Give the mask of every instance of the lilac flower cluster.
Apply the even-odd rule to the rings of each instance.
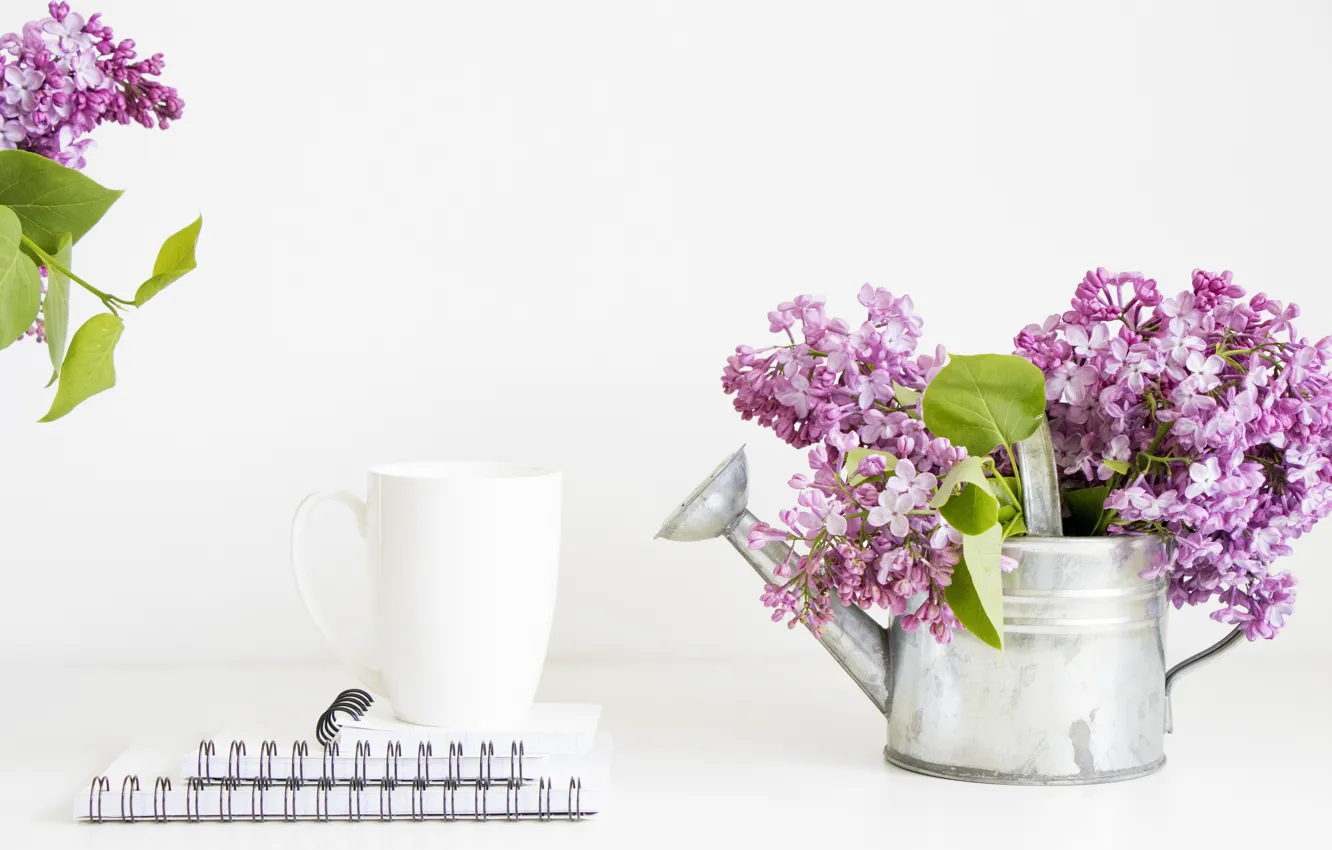
[[[28,337],[34,338],[38,344],[44,344],[46,341],[46,324],[44,318],[38,317],[33,323],[24,333],[20,339]],[[41,296],[44,301],[47,289],[47,270],[45,266],[40,266],[39,269],[41,292]]]
[[[780,514],[785,530],[759,523],[751,530],[750,547],[758,548],[775,539],[797,544],[777,572],[785,583],[765,586],[762,600],[774,610],[773,619],[807,623],[817,632],[831,619],[834,594],[843,604],[886,608],[898,615],[905,630],[928,629],[939,642],[948,642],[959,625],[943,595],[961,555],[961,538],[929,504],[940,481],[967,451],[929,433],[920,420],[915,397],[947,359],[942,347],[932,355],[914,355],[922,324],[909,297],[894,297],[889,291],[864,286],[858,298],[869,314],[857,328],[825,314],[823,299],[803,295],[769,313],[770,330],[785,334],[788,343],[759,350],[740,345],[724,369],[723,387],[744,419],[755,419],[795,447],[813,446],[807,456],[813,476],[795,475],[789,484],[798,491],[797,506]],[[910,612],[908,601],[917,596],[921,599]]]
[[[0,36],[0,149],[28,150],[77,170],[84,166],[84,155],[92,141],[84,136],[105,121],[165,128],[180,117],[184,106],[175,89],[149,78],[161,75],[164,65],[161,53],[138,61],[133,39],[114,40],[113,31],[95,14],[86,20],[64,3],[51,2],[48,17],[25,24],[21,32]]]
[[[1088,273],[1075,292],[1070,311],[1023,330],[1015,340],[1016,350],[1044,371],[1047,382],[1048,413],[1066,489],[1104,486],[1108,495],[1092,533],[1154,533],[1174,543],[1167,561],[1153,566],[1148,575],[1169,574],[1169,598],[1177,607],[1217,599],[1216,621],[1242,626],[1250,639],[1274,637],[1295,600],[1294,577],[1272,567],[1277,558],[1291,551],[1290,543],[1331,511],[1332,466],[1327,459],[1332,445],[1332,392],[1326,372],[1332,349],[1332,337],[1314,343],[1298,336],[1292,324],[1300,310],[1260,294],[1247,301],[1229,273],[1194,272],[1191,289],[1168,298],[1159,294],[1155,281],[1136,274],[1113,274],[1101,269]]]

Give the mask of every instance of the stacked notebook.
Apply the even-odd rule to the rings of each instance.
[[[180,758],[177,779],[132,772],[150,761],[145,753],[128,753],[74,798],[74,819],[91,822],[138,822],[394,820],[579,820],[600,813],[606,798],[612,739],[598,728],[600,706],[576,704],[536,704],[516,729],[472,730],[417,726],[396,720],[384,706],[363,690],[344,691],[319,718],[314,742],[299,740],[284,746],[276,741],[220,735]]]

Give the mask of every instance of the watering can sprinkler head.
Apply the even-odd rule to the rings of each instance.
[[[680,505],[663,524],[656,537],[672,541],[689,542],[705,540],[725,535],[743,515],[747,507],[747,463],[743,446],[722,462]]]
[[[785,580],[777,576],[778,568],[791,558],[791,549],[785,542],[771,541],[755,548],[749,545],[748,534],[759,521],[747,508],[747,464],[743,446],[719,465],[690,495],[666,521],[656,536],[663,539],[687,542],[723,537],[768,585],[781,585]],[[888,649],[885,631],[867,614],[855,606],[844,606],[835,598],[832,602],[833,620],[823,625],[820,641],[862,689],[881,713],[888,707]]]

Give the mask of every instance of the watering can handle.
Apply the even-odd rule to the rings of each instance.
[[[1040,537],[1062,537],[1062,514],[1058,470],[1048,422],[1043,416],[1041,424],[1031,436],[1016,443],[1016,458],[1022,482],[1023,514],[1028,535]]]
[[[1165,677],[1165,731],[1169,733],[1173,732],[1173,720],[1171,702],[1171,692],[1174,682],[1179,676],[1200,664],[1217,656],[1238,644],[1244,634],[1243,627],[1236,627],[1224,637],[1212,645],[1175,665],[1168,670]]]
[[[1043,420],[1034,434],[1016,444],[1017,461],[1023,481],[1023,504],[1028,533],[1033,536],[1061,536],[1062,527],[1058,472],[1048,422]],[[1171,693],[1174,683],[1180,675],[1234,647],[1244,635],[1243,627],[1237,627],[1219,641],[1170,668],[1165,677],[1165,732],[1173,732]]]

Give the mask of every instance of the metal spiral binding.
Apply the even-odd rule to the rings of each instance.
[[[257,774],[258,779],[266,779],[271,786],[273,775],[273,759],[277,753],[277,745],[276,741],[261,742],[261,746]]]
[[[358,822],[362,821],[361,803],[362,793],[366,786],[366,781],[363,773],[352,778],[348,785],[348,820]]]
[[[399,760],[402,751],[401,744],[397,742],[391,742],[386,746],[384,761],[384,770],[383,775],[384,781],[390,781],[390,776],[392,784],[396,787],[399,780]]]
[[[444,821],[457,821],[456,793],[457,785],[451,781],[447,781],[442,787],[441,798],[441,809]]]
[[[186,821],[201,822],[201,816],[199,802],[199,795],[204,783],[197,777],[192,777],[188,780],[186,792]],[[191,802],[194,804],[191,811]]]
[[[414,821],[420,821],[425,820],[426,815],[425,806],[425,791],[428,787],[427,784],[418,780],[414,780],[411,787],[411,800],[412,810],[411,819]]]
[[[317,787],[315,806],[315,820],[318,821],[328,822],[330,818],[329,795],[332,786],[332,782],[325,782],[322,778]],[[320,804],[322,799],[322,814]]]
[[[241,760],[246,754],[246,747],[244,742],[233,740],[229,746],[227,772],[227,780],[239,780],[241,773]]]
[[[463,746],[461,742],[451,742],[449,746],[448,782],[453,783],[460,783],[462,779],[462,768]]]
[[[289,778],[284,785],[283,810],[283,821],[295,822],[298,816],[298,812],[296,806],[296,797],[297,791],[303,786],[303,780],[297,780],[294,776]]]
[[[425,819],[425,792],[430,783],[430,760],[433,755],[433,748],[430,742],[420,742],[418,745],[416,770],[412,783],[412,820],[417,821]]]
[[[538,820],[548,821],[552,820],[551,794],[553,784],[548,777],[541,777],[539,781],[538,790],[537,812]]]
[[[261,822],[266,820],[264,805],[265,792],[274,784],[271,778],[261,776],[255,780],[251,787],[251,820]]]
[[[518,796],[519,787],[510,781],[505,788],[505,810],[506,820],[518,820],[520,815],[520,810]]]
[[[109,779],[104,775],[93,779],[90,786],[89,795],[89,821],[102,823],[102,794],[110,789]],[[96,812],[94,815],[94,799],[96,807]]]
[[[430,742],[418,742],[417,765],[414,784],[430,785],[430,760],[433,756],[433,748]]]
[[[292,746],[291,757],[291,768],[289,772],[288,784],[295,782],[295,787],[299,789],[305,784],[304,765],[305,759],[309,754],[308,744],[304,741],[295,741]]]
[[[171,789],[171,782],[169,778],[163,777],[158,777],[155,782],[153,799],[154,821],[166,823],[168,819],[166,807],[166,795]]]
[[[484,783],[487,787],[491,784],[493,775],[493,764],[494,746],[493,741],[485,741],[480,746],[477,784]]]
[[[509,786],[520,786],[524,784],[523,769],[523,763],[525,751],[523,742],[511,742],[510,762],[509,769]]]
[[[140,786],[138,776],[133,775],[124,777],[120,794],[121,800],[121,820],[130,823],[136,822],[133,808],[133,793],[139,790]]]
[[[487,808],[487,796],[486,792],[490,784],[479,781],[473,786],[474,799],[473,808],[473,818],[478,821],[488,820],[489,815]]]
[[[277,741],[261,741],[258,754],[251,763],[246,742],[237,739],[229,743],[226,769],[215,775],[211,770],[218,751],[216,741],[204,740],[198,744],[194,775],[210,786],[225,778],[245,785],[263,779],[276,782],[295,778],[298,789],[317,778],[308,776],[305,769],[311,750],[306,741],[293,741],[289,754],[288,777],[276,777]],[[450,781],[462,784],[477,782],[492,784],[499,780],[495,775],[495,746],[493,741],[481,742],[475,752],[477,768],[472,779],[466,776],[463,765],[469,756],[460,740],[449,743],[446,768],[442,776],[432,762],[435,757],[432,742],[418,742],[414,778],[404,781],[401,776],[402,742],[387,743],[383,758],[382,775],[392,777],[395,782],[420,781],[432,785]],[[355,741],[350,776],[337,777],[337,762],[341,757],[341,742],[335,741],[322,749],[320,774],[324,780],[340,785],[356,777],[370,783],[368,763],[372,755],[372,745],[366,741]],[[521,786],[536,780],[527,776],[525,742],[511,741],[505,783]]]
[[[336,783],[336,761],[339,756],[339,745],[336,741],[329,745],[325,745],[321,758],[321,773],[319,784],[321,788],[326,784],[331,785]]]
[[[393,819],[392,804],[392,793],[399,783],[399,758],[401,754],[401,745],[397,742],[392,742],[386,747],[384,759],[384,772],[378,786],[380,815],[380,821]]]
[[[223,822],[230,822],[234,820],[232,809],[233,805],[232,792],[240,786],[239,780],[229,777],[222,780],[219,784],[219,810],[218,821]]]
[[[569,791],[568,816],[570,821],[582,820],[583,814],[581,807],[581,778],[570,778]]]
[[[389,821],[393,820],[392,802],[392,791],[396,788],[397,782],[386,776],[378,783],[379,805],[380,813],[378,818],[382,821]]]
[[[244,785],[250,785],[249,821],[266,822],[266,794],[281,782],[284,821],[312,820],[326,822],[331,819],[330,799],[334,788],[347,785],[347,821],[362,821],[365,791],[374,783],[379,796],[378,820],[408,820],[408,812],[394,812],[394,792],[404,783],[401,776],[402,743],[390,742],[383,755],[383,775],[375,781],[369,778],[368,765],[372,748],[368,742],[356,741],[351,775],[340,780],[335,773],[341,750],[337,740],[322,748],[320,777],[307,777],[304,768],[309,755],[309,744],[296,740],[291,746],[289,775],[280,780],[274,778],[277,741],[261,741],[256,768],[242,763],[248,758],[244,741],[230,742],[226,775],[213,777],[210,765],[217,752],[213,741],[200,741],[196,763],[198,775],[187,779],[184,797],[184,815],[168,811],[172,788],[171,780],[158,776],[152,790],[152,820],[160,823],[172,820],[234,822],[234,794]],[[415,772],[411,779],[411,821],[460,820],[457,797],[461,786],[472,785],[472,821],[499,820],[499,810],[490,811],[489,791],[495,786],[493,741],[482,742],[476,753],[478,764],[474,779],[464,778],[464,743],[456,740],[448,745],[448,771],[441,776],[431,766],[434,746],[429,742],[418,742]],[[505,778],[504,820],[511,821],[530,819],[549,821],[555,818],[552,802],[554,784],[550,776],[528,777],[525,773],[525,745],[515,740],[510,746],[508,774]],[[134,795],[141,790],[139,776],[124,776],[120,792],[120,820],[127,823],[146,821],[146,811],[136,813]],[[103,800],[111,785],[107,776],[94,777],[89,789],[87,816],[90,822],[105,822]],[[589,813],[583,810],[581,777],[568,780],[566,807],[560,814],[572,821],[582,821]],[[217,814],[204,815],[199,801],[205,788],[218,788]],[[316,785],[314,811],[303,810],[299,793],[308,783]],[[522,809],[522,789],[535,783],[536,811]],[[440,786],[440,812],[428,812],[427,797],[431,786]]]
[[[370,748],[368,742],[358,741],[356,744],[353,761],[353,781],[360,781],[363,786],[368,777],[367,764]]]
[[[200,741],[198,750],[196,770],[196,775],[207,780],[211,780],[211,757],[215,755],[216,751],[214,744],[211,740]]]
[[[336,739],[341,728],[335,717],[336,712],[343,712],[358,721],[374,702],[374,698],[366,691],[359,689],[349,689],[341,692],[333,702],[321,715],[316,725],[316,739],[326,747]]]

